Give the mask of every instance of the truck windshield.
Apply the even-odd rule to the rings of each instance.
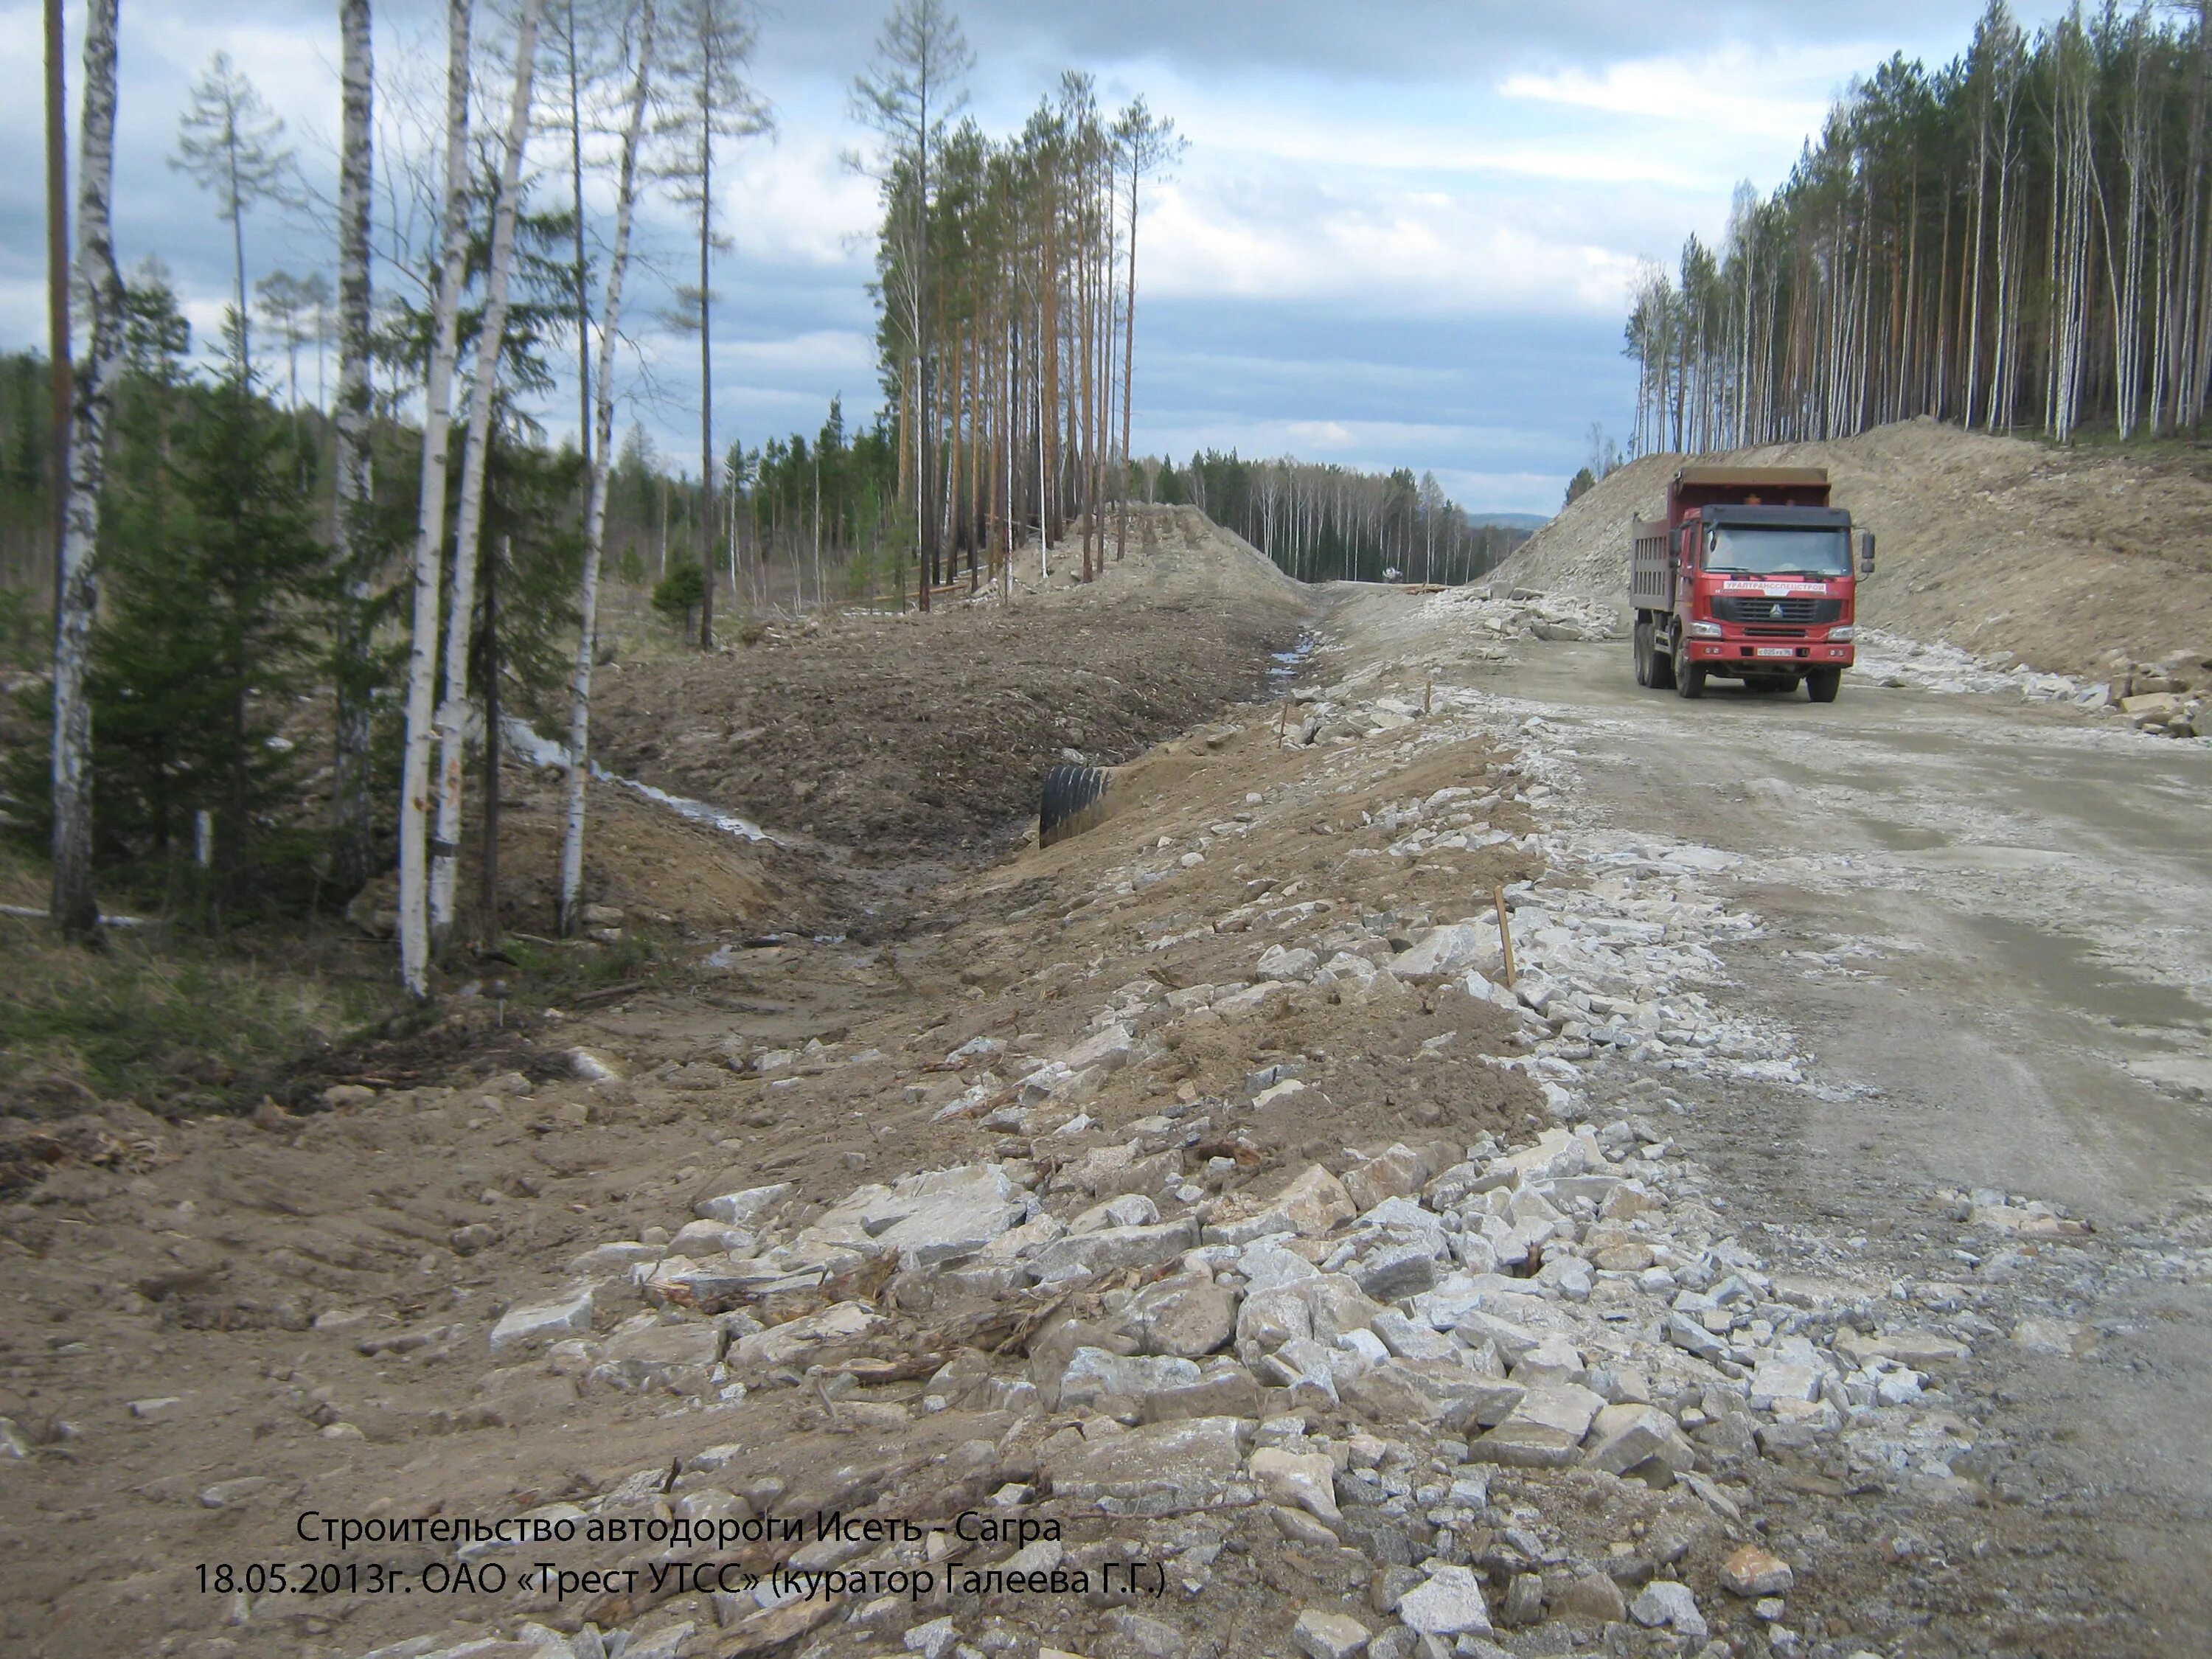
[[[1756,575],[1793,574],[1822,576],[1848,576],[1851,572],[1848,533],[1841,529],[1724,526],[1717,528],[1715,544],[1705,566],[1711,572]]]

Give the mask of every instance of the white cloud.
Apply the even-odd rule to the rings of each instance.
[[[1165,187],[1153,206],[1151,240],[1141,244],[1141,290],[1176,296],[1231,295],[1255,299],[1328,300],[1382,310],[1426,312],[1605,312],[1619,309],[1633,275],[1634,253],[1521,223],[1478,197],[1412,191],[1401,185],[1357,191],[1342,182],[1308,185],[1294,204],[1266,189],[1237,188],[1225,181]]]
[[[1755,49],[1738,43],[1709,53],[1571,68],[1548,74],[1521,72],[1506,76],[1498,89],[1506,98],[1635,118],[1635,137],[1648,148],[1654,142],[1654,124],[1758,137],[1790,144],[1818,129],[1831,98],[1850,72],[1869,65],[1874,53],[1865,47]],[[1669,131],[1666,143],[1677,143],[1677,133]]]

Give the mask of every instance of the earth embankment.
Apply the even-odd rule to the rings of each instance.
[[[2212,653],[2212,460],[2200,453],[2073,449],[1977,433],[1919,418],[1832,442],[1759,446],[1715,458],[1653,453],[1616,471],[1555,517],[1495,574],[1498,580],[1614,600],[1626,594],[1630,518],[1661,514],[1668,476],[1693,458],[1829,468],[1836,501],[1878,536],[1878,574],[1860,588],[1861,620],[1920,640],[1944,640],[1981,656],[2008,654],[2039,670],[2097,678],[2116,654],[2145,664]]]

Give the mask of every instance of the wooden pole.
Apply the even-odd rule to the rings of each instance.
[[[1503,952],[1505,987],[1510,989],[1513,988],[1516,977],[1515,958],[1510,931],[1509,914],[1502,884],[1492,884],[1492,890]]]
[[[1291,698],[1285,696],[1279,718],[1279,749],[1285,745],[1286,740],[1287,719],[1291,705]]]

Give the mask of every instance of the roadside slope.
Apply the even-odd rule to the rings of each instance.
[[[1983,656],[2009,653],[2040,670],[2094,677],[2117,653],[2142,662],[2164,662],[2184,652],[2212,655],[2212,482],[2203,462],[2057,449],[2026,441],[1973,434],[1922,418],[1833,442],[1767,446],[1731,452],[1722,459],[1763,465],[1819,465],[1830,468],[1838,501],[1879,536],[1880,574],[1862,590],[1861,619],[1920,640],[1942,639]],[[1690,456],[1649,455],[1613,473],[1553,520],[1495,574],[1498,580],[1612,599],[1626,592],[1629,518],[1662,510],[1667,477]]]
[[[775,830],[816,836],[872,862],[973,854],[1034,807],[1041,773],[1069,749],[1097,763],[1117,763],[1263,688],[1271,655],[1295,643],[1312,603],[1305,589],[1190,508],[1135,508],[1127,555],[1086,585],[1072,581],[1079,556],[1066,545],[1051,550],[1052,580],[1040,586],[1035,545],[1018,554],[1014,602],[951,600],[928,616],[849,612],[765,629],[756,644],[708,655],[638,653],[602,677],[595,713],[602,755],[612,770],[741,812]]]

